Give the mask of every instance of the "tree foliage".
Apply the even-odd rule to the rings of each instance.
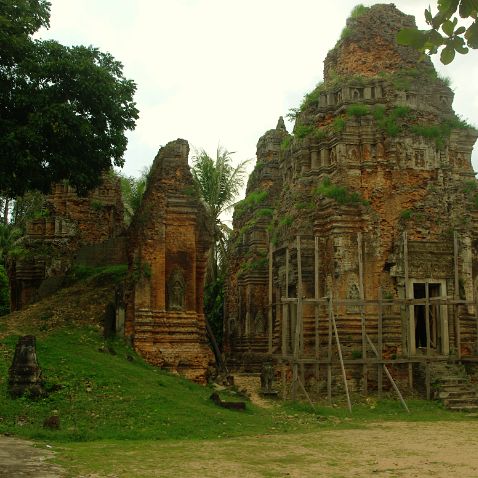
[[[41,27],[48,27],[50,3],[45,0],[0,0],[0,151],[0,192],[7,197],[21,196],[27,189],[48,192],[51,183],[66,179],[82,194],[99,184],[100,173],[115,165],[122,166],[127,143],[125,131],[134,129],[138,114],[133,98],[136,87],[134,82],[123,77],[122,65],[109,54],[92,47],[78,46],[66,47],[55,41],[34,40],[31,35]]]
[[[432,55],[438,53],[440,48],[440,59],[443,64],[448,64],[452,62],[456,53],[465,54],[471,49],[478,49],[478,0],[437,0],[438,11],[434,16],[430,7],[425,10],[425,20],[432,27],[428,30],[404,29],[399,32],[397,39],[400,44],[410,46]],[[456,13],[463,19],[468,19],[472,22],[467,25],[463,24],[463,20],[459,22]]]
[[[122,197],[125,214],[125,223],[130,224],[133,217],[138,210],[145,192],[151,167],[144,167],[138,178],[131,176],[127,176],[119,172],[114,173],[119,177],[120,181]]]
[[[214,282],[218,275],[218,270],[224,262],[227,239],[231,229],[222,221],[221,216],[233,206],[237,196],[244,184],[247,161],[240,162],[235,168],[232,164],[231,157],[232,153],[221,147],[217,148],[215,159],[211,158],[205,150],[197,151],[193,159],[193,165],[192,172],[194,180],[207,211],[211,229],[213,233],[213,244],[209,256],[207,282]]]

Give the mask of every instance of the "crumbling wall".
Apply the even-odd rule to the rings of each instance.
[[[126,295],[126,313],[125,334],[131,338],[136,350],[152,364],[180,373],[188,378],[203,383],[207,378],[208,367],[212,361],[212,355],[206,341],[206,331],[203,310],[203,292],[207,253],[212,239],[204,208],[199,199],[188,164],[189,147],[187,141],[178,139],[161,148],[153,163],[142,203],[130,226],[128,246],[130,282]]]

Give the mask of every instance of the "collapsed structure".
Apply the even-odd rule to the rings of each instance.
[[[254,371],[272,356],[284,382],[319,392],[348,389],[363,390],[385,387],[381,373],[385,371],[403,383],[418,385],[423,371],[429,396],[431,362],[474,359],[478,354],[476,294],[478,267],[478,187],[471,163],[471,154],[478,132],[453,113],[453,93],[445,81],[438,77],[431,62],[412,49],[397,45],[396,37],[398,30],[415,26],[414,18],[401,13],[394,5],[374,5],[349,20],[341,38],[324,61],[324,81],[306,96],[297,110],[293,135],[288,134],[282,120],[258,140],[256,165],[247,185],[246,198],[235,208],[225,320],[226,354],[231,367]]]
[[[189,147],[187,141],[179,139],[161,148],[152,165],[145,194],[129,228],[126,227],[119,179],[110,174],[105,174],[100,186],[84,197],[79,197],[68,183],[55,184],[46,200],[48,215],[28,222],[26,235],[22,240],[22,255],[10,261],[9,268],[12,310],[17,310],[54,292],[67,283],[70,271],[77,266],[95,267],[128,264],[128,274],[123,284],[111,293],[111,300],[105,315],[105,327],[127,337],[137,351],[151,363],[201,383],[206,381],[209,368],[214,362],[213,355],[208,346],[203,308],[203,292],[207,253],[212,239],[207,224],[205,210],[196,191],[188,164]]]

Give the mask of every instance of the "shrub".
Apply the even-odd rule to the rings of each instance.
[[[0,316],[10,313],[9,292],[9,284],[7,274],[5,268],[0,264]]]
[[[312,126],[306,125],[296,125],[294,129],[294,133],[297,138],[301,139],[311,134],[314,128]]]
[[[243,214],[248,210],[262,203],[266,198],[269,192],[265,191],[254,191],[244,198],[243,200],[236,203],[234,212],[235,212],[236,217],[240,217]]]
[[[338,118],[335,118],[332,124],[332,127],[333,131],[338,132],[340,132],[344,130],[346,125],[346,123],[345,119],[341,117],[336,117]]]
[[[370,9],[370,7],[367,7],[362,4],[357,4],[352,10],[350,14],[349,18],[357,18],[368,12]]]
[[[410,209],[406,209],[402,211],[401,210],[400,217],[403,220],[408,220],[412,218],[413,213]]]
[[[256,216],[261,217],[272,217],[274,212],[274,209],[268,208],[262,208],[258,210],[257,209]]]
[[[292,137],[291,136],[287,136],[286,138],[285,136],[280,145],[280,149],[283,151],[287,150],[290,146],[292,141]]]
[[[358,192],[352,192],[348,191],[346,187],[337,185],[331,183],[330,179],[326,177],[319,186],[315,189],[314,193],[329,198],[334,199],[337,203],[342,204],[356,204],[361,203],[365,205],[369,203],[363,199]]]
[[[359,117],[364,116],[370,113],[370,110],[368,106],[363,104],[353,104],[349,106],[348,106],[346,111],[349,116],[354,116]]]

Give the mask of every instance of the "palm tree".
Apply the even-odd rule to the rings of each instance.
[[[223,221],[221,216],[229,210],[234,204],[237,196],[243,187],[248,160],[240,162],[237,166],[233,166],[231,159],[233,153],[220,146],[216,150],[216,159],[211,158],[204,149],[198,150],[193,158],[192,174],[207,212],[210,227],[213,232],[213,243],[210,250],[206,278],[206,284],[214,283],[218,278],[220,268],[225,264],[226,244],[231,230]]]

